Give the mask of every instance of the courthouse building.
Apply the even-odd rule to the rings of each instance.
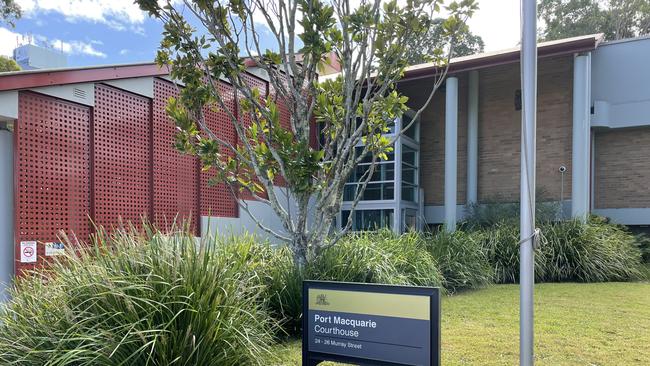
[[[14,273],[46,261],[60,249],[58,233],[63,230],[85,241],[93,231],[93,223],[109,228],[128,221],[139,222],[143,216],[164,228],[176,217],[193,217],[197,236],[211,229],[257,230],[224,186],[208,186],[209,173],[202,173],[195,158],[179,154],[172,146],[175,127],[164,111],[168,98],[178,92],[165,71],[152,64],[125,65],[33,70],[0,74],[0,264],[0,281],[9,282]],[[561,203],[566,217],[585,218],[590,212],[608,217],[625,225],[650,225],[650,38],[641,38],[603,43],[600,34],[541,43],[538,49],[537,186],[545,191],[545,199]],[[383,162],[353,217],[357,229],[383,224],[401,232],[405,227],[455,223],[462,219],[468,204],[492,201],[512,202],[518,200],[520,127],[521,123],[519,49],[515,49],[452,59],[446,82],[413,129],[400,138],[389,161]],[[432,64],[411,66],[397,87],[409,97],[410,108],[417,109],[428,94],[437,70]],[[236,145],[236,134],[228,119],[219,112],[209,112],[206,119],[211,129]],[[251,209],[270,226],[280,227],[269,208],[250,201]],[[249,70],[248,81],[268,93],[268,83],[254,70]],[[225,82],[219,86],[233,107],[237,103],[232,88]],[[348,217],[349,202],[345,204],[340,218]]]

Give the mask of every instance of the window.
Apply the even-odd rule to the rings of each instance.
[[[404,211],[404,215],[403,230],[405,231],[416,230],[417,228],[417,211],[413,209],[407,209],[405,210]]]
[[[361,200],[365,201],[382,200],[394,200],[394,154],[390,153],[387,160],[381,160],[377,161],[371,178],[362,195]],[[366,178],[372,163],[372,157],[369,156],[364,158],[360,164],[355,168],[344,188],[344,201],[353,201],[362,184]],[[356,150],[360,151],[361,147]]]
[[[396,139],[394,152],[387,154],[388,160],[376,160],[371,177],[369,177],[372,161],[372,156],[366,156],[353,171],[345,185],[343,192],[344,208],[341,212],[341,228],[345,225],[352,214],[352,231],[373,230],[386,227],[402,231],[417,227],[419,211],[419,120],[412,123],[413,119],[408,114],[404,114],[401,121],[398,119],[389,126],[391,131],[385,134],[394,134],[397,128],[403,128],[411,124],[405,131],[402,136],[389,136]],[[368,180],[368,184],[361,196],[355,211],[351,214],[349,208],[349,202],[355,201],[362,183]],[[356,150],[357,158],[364,147],[357,146]]]
[[[402,200],[413,202],[417,202],[418,188],[418,165],[417,150],[406,145],[402,145],[402,159],[401,163],[402,177]]]
[[[419,139],[418,133],[419,129],[419,124],[416,120],[404,133],[404,137],[405,136],[415,141],[418,141]],[[411,123],[413,119],[405,113],[402,118],[402,128],[408,127]]]
[[[373,209],[371,210],[355,210],[354,213],[351,230],[356,231],[376,230],[381,228],[393,226],[393,219],[394,211],[391,209]],[[350,210],[345,210],[341,212],[341,228],[346,225],[350,215]]]

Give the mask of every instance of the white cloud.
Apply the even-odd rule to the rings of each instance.
[[[96,45],[101,45],[102,41],[92,40],[88,42],[73,40],[64,41],[59,39],[49,40],[45,37],[41,35],[30,35],[29,38],[5,28],[0,27],[0,55],[9,56],[13,56],[13,50],[20,42],[21,44],[30,43],[52,48],[63,52],[70,55],[85,55],[94,57],[105,58],[107,57],[106,53],[100,51],[95,48]]]
[[[81,41],[77,41],[75,40],[66,42],[58,39],[54,39],[51,43],[54,49],[60,50],[67,54],[74,55],[85,55],[102,58],[106,58],[108,56],[103,52],[99,51],[94,48],[93,44],[97,42],[92,41],[88,43]]]
[[[129,52],[129,50],[127,49],[121,49],[119,52],[119,54],[123,56],[128,54]]]
[[[127,29],[126,25],[143,23],[147,15],[131,0],[17,0],[16,2],[20,5],[26,16],[32,17],[40,13],[56,12],[63,15],[68,21],[73,22],[80,20],[84,20],[93,22],[106,24],[112,28],[119,30]]]
[[[22,39],[22,35],[14,32],[6,28],[0,27],[0,55],[11,57],[13,54],[13,50],[16,46],[18,40]]]

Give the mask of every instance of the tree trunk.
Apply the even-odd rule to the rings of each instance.
[[[305,235],[297,234],[294,238],[292,243],[291,243],[294,262],[295,265],[301,269],[303,269],[307,262],[308,258],[308,241]]]

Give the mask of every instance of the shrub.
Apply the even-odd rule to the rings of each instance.
[[[650,235],[649,235],[645,233],[637,233],[635,235],[637,246],[641,252],[642,256],[642,259],[644,263],[650,263]]]
[[[547,242],[541,249],[547,259],[544,281],[554,282],[563,281],[596,282],[609,281],[625,281],[639,277],[640,252],[635,246],[636,241],[634,236],[622,226],[607,223],[602,218],[594,217],[586,224],[576,221],[568,221],[545,227],[545,234]]]
[[[377,232],[354,233],[345,237],[336,245],[326,248],[302,269],[296,267],[288,250],[284,248],[277,249],[284,252],[283,259],[273,266],[272,283],[268,289],[271,299],[269,303],[275,314],[279,314],[287,334],[298,335],[301,329],[302,305],[302,279],[351,282],[377,283],[403,285],[432,286],[442,286],[443,279],[434,259],[427,251],[426,243],[421,233],[412,233],[397,235],[387,229]]]
[[[482,247],[485,255],[493,270],[494,281],[498,283],[513,283],[518,281],[519,275],[519,249],[518,245],[519,239],[519,227],[513,224],[504,222],[499,222],[485,229],[478,230],[482,236]],[[539,262],[539,256],[535,255],[535,260]],[[536,270],[536,274],[540,272]],[[536,262],[536,269],[538,266]]]
[[[543,224],[541,228],[545,240],[535,255],[535,281],[544,282],[576,281],[583,282],[621,281],[639,278],[640,251],[635,247],[635,237],[621,226],[610,224],[599,218],[594,217],[586,224],[576,221],[568,221]],[[519,229],[517,225],[505,223],[499,223],[489,228],[482,229],[484,235],[483,246],[489,261],[495,270],[495,281],[499,283],[513,283],[519,280]]]
[[[475,229],[489,227],[501,223],[518,224],[520,215],[520,205],[518,201],[514,202],[508,202],[508,198],[497,195],[479,203],[469,205],[466,209],[466,213],[464,222],[464,226],[471,229]],[[538,223],[548,223],[556,221],[562,218],[562,207],[560,202],[551,197],[545,189],[541,188],[536,191],[536,219]]]
[[[402,235],[395,235],[391,230],[383,230],[376,232],[367,232],[350,234],[335,245],[325,249],[308,265],[306,274],[309,279],[356,282],[428,286],[440,286],[443,280],[434,258],[427,253],[425,242],[419,233],[410,233]]]
[[[260,297],[269,312],[283,328],[286,333],[293,334],[300,330],[300,324],[302,309],[302,289],[303,271],[294,264],[292,254],[286,246],[271,246],[268,241],[253,235],[243,234],[235,236],[218,236],[212,240],[217,241],[215,246],[222,257],[229,258],[231,263],[242,270],[248,272],[250,278],[258,285],[261,292]]]
[[[99,234],[93,250],[71,253],[61,261],[54,263],[48,272],[40,271],[19,281],[7,306],[0,315],[0,360],[2,364],[51,365],[67,364],[78,365],[174,365],[178,364],[219,365],[262,364],[272,340],[275,324],[265,310],[259,278],[253,264],[245,260],[233,260],[212,242],[197,243],[191,234],[178,233],[171,235],[156,233],[137,235],[132,232],[118,231],[110,236]],[[251,250],[264,250],[251,246]]]
[[[484,235],[481,231],[467,232],[460,230],[453,233],[448,233],[444,230],[428,236],[427,241],[429,251],[436,260],[444,278],[443,285],[448,291],[453,292],[463,289],[476,288],[482,287],[491,283],[493,279],[494,274],[482,245]]]

